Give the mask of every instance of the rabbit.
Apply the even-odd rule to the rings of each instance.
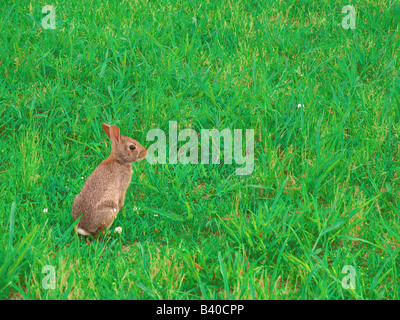
[[[134,139],[129,137],[120,135],[120,129],[115,125],[102,124],[103,129],[112,143],[110,156],[102,161],[99,165],[87,179],[82,188],[81,192],[75,197],[72,208],[72,214],[74,221],[83,214],[75,229],[79,234],[86,236],[89,235],[97,237],[99,231],[104,235],[105,229],[110,227],[113,221],[124,204],[125,194],[131,180],[132,172],[132,163],[143,160],[147,155],[147,149]]]

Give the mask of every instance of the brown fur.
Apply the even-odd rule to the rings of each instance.
[[[138,161],[143,160],[147,154],[147,150],[139,143],[134,139],[121,135],[118,127],[114,125],[110,125],[103,123],[102,126],[108,137],[112,141],[111,154],[107,159],[103,160],[88,178],[84,184],[81,191],[74,199],[72,210],[72,214],[74,221],[83,214],[76,228],[96,237],[99,231],[104,233],[104,229],[110,227],[117,214],[124,204],[125,194],[131,180],[132,172],[132,163]],[[136,150],[129,150],[131,145],[135,146]]]

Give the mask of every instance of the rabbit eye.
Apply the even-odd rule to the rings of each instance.
[[[135,150],[137,148],[133,145],[132,144],[129,148],[131,149],[129,150]]]

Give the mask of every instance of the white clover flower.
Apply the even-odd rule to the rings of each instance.
[[[138,207],[134,206],[133,209],[134,213],[139,214],[140,208],[141,207]]]
[[[114,231],[116,233],[122,234],[122,227],[116,227]]]
[[[44,208],[43,211],[45,213],[47,213],[48,212],[48,208]]]

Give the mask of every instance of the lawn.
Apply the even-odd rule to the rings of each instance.
[[[127,1],[53,1],[3,0],[0,9],[0,223],[0,299],[400,299],[400,62],[400,3],[394,0],[360,1],[301,0],[279,1]],[[147,139],[149,130],[160,129],[166,133],[167,152],[170,143],[169,127],[175,120],[179,131],[193,128],[199,135],[202,129],[254,130],[254,170],[248,175],[235,175],[238,163],[171,163],[167,154],[166,163],[150,163],[146,160],[133,164],[133,174],[123,207],[106,236],[90,239],[76,234],[71,213],[72,203],[87,177],[110,152],[110,142],[102,130],[102,122],[118,125],[122,134],[134,137],[147,148],[155,142]],[[342,8],[349,4],[355,7],[355,28],[343,28],[342,21],[350,12],[342,13]],[[55,14],[55,30],[42,25],[48,14],[41,9],[52,4]],[[221,138],[221,160],[228,146]],[[123,233],[114,232],[120,226]]]

